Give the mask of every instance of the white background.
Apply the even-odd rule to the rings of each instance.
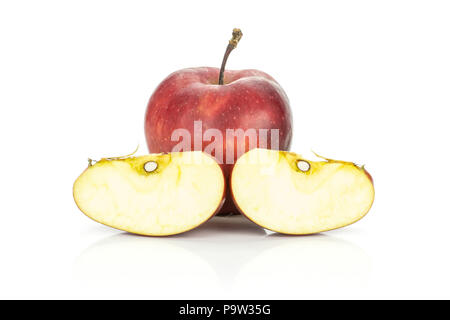
[[[445,1],[323,1],[24,1],[0,1],[0,131],[1,135],[0,218],[0,298],[376,298],[450,298],[449,174],[450,62],[450,3]],[[215,218],[197,230],[178,236],[162,238],[139,237],[108,228],[89,220],[77,209],[72,198],[72,183],[87,165],[87,159],[127,154],[140,144],[139,154],[147,153],[142,125],[146,104],[153,90],[164,77],[180,68],[198,66],[219,66],[233,27],[240,27],[245,35],[227,63],[229,69],[256,68],[271,74],[282,86],[289,96],[294,117],[294,140],[291,149],[308,157],[311,149],[326,156],[365,164],[375,181],[376,197],[373,208],[363,220],[349,227],[319,235],[300,237],[273,235],[241,218]]]

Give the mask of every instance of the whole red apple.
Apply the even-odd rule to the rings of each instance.
[[[256,70],[225,71],[225,64],[229,54],[236,46],[242,34],[239,29],[235,29],[226,51],[221,69],[206,67],[190,68],[177,71],[168,76],[156,89],[149,101],[145,117],[145,131],[149,152],[155,153],[179,151],[202,150],[214,156],[221,165],[227,180],[235,162],[240,155],[255,147],[284,150],[289,150],[292,134],[292,117],[287,96],[279,84],[269,74]],[[238,213],[230,196],[228,196],[220,213]],[[230,195],[228,187],[227,195]]]

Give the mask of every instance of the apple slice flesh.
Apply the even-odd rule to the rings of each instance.
[[[316,162],[303,159],[299,154],[282,151],[262,149],[253,149],[239,158],[234,167],[231,177],[231,188],[234,201],[241,212],[255,223],[269,230],[287,234],[311,234],[338,228],[351,224],[362,218],[370,209],[374,199],[374,190],[372,179],[365,169],[349,162],[330,160]]]
[[[224,178],[221,168],[213,158],[201,151],[179,153],[157,154],[121,159],[103,159],[93,165],[88,167],[74,183],[73,193],[75,201],[81,211],[93,220],[112,227],[133,233],[145,235],[160,236],[177,234],[193,229],[213,216],[223,203],[225,186]]]

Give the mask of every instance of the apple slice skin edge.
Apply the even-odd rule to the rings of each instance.
[[[111,228],[140,236],[153,237],[168,237],[173,236],[191,231],[201,226],[206,223],[211,219],[219,212],[223,205],[225,201],[225,192],[220,203],[218,207],[214,213],[207,219],[201,223],[191,228],[178,233],[168,234],[161,234],[163,235],[155,234],[148,234],[136,232],[129,231],[118,227],[109,225],[98,220],[90,216],[81,209],[79,205],[75,202],[78,208],[85,216],[94,221],[103,225]]]
[[[342,163],[354,166],[363,172],[371,184],[373,193],[372,199],[366,211],[359,216],[361,217],[358,218],[343,224],[329,228],[320,229],[316,231],[303,233],[303,232],[296,233],[294,232],[287,232],[279,230],[268,225],[264,225],[256,221],[243,210],[236,199],[236,197],[232,185],[234,169],[237,167],[235,165],[230,175],[230,184],[229,186],[232,198],[237,208],[241,214],[254,223],[263,228],[277,233],[293,236],[309,235],[316,234],[333,230],[339,229],[344,227],[349,226],[357,222],[366,216],[370,210],[373,204],[375,197],[375,192],[373,179],[369,172],[363,167],[365,166],[360,167],[353,163],[339,160],[335,160],[321,157],[317,155],[318,157],[323,158],[325,163]],[[268,150],[272,152],[279,152],[284,154],[288,154],[303,160],[300,155],[287,151],[283,151],[264,149],[257,148],[252,150],[246,153],[254,152],[257,150]],[[308,162],[314,162],[309,160],[308,160]]]
[[[90,169],[92,165],[90,159],[89,165],[80,175],[76,180],[73,186],[72,191],[73,196],[75,200],[75,203],[78,208],[85,216],[94,221],[101,224],[112,228],[118,230],[141,236],[156,237],[165,237],[172,236],[184,233],[190,231],[199,227],[210,220],[212,218],[219,212],[223,205],[225,201],[226,187],[226,183],[224,175],[222,170],[220,170],[221,174],[222,184],[223,188],[222,192],[221,199],[217,207],[212,213],[209,217],[200,223],[180,232],[165,234],[152,234],[140,232],[132,231],[116,226],[111,225],[101,221],[95,218],[84,211],[76,200],[75,190],[76,184],[79,178],[82,177],[85,172]],[[117,161],[131,159],[134,157],[128,157],[126,158],[120,158],[115,159],[111,158],[103,158],[97,162],[106,161]],[[211,159],[216,163],[216,161],[213,157],[206,153],[202,152],[195,152],[197,153],[201,153]],[[167,155],[169,153],[162,153],[158,154],[149,154],[153,156],[163,155]]]

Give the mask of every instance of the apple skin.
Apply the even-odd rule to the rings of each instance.
[[[211,154],[220,163],[227,182],[238,155],[239,147],[246,152],[250,150],[249,142],[232,137],[227,142],[226,135],[226,129],[254,129],[259,133],[258,129],[269,129],[267,146],[261,145],[259,134],[257,146],[270,149],[289,150],[292,136],[292,117],[288,99],[280,85],[270,76],[262,71],[254,70],[226,70],[224,74],[224,85],[218,85],[219,69],[208,67],[198,67],[179,70],[169,75],[156,89],[149,100],[145,117],[145,132],[148,148],[151,153],[171,152],[181,140],[171,141],[173,130],[181,128],[188,130],[191,135],[191,150],[202,151],[213,141],[204,141],[200,144],[194,145],[194,121],[202,121],[202,132],[210,128],[220,130],[223,136],[223,159],[217,158],[213,150]],[[234,213],[239,213],[232,200],[231,193],[228,186],[225,203],[219,214]],[[271,146],[270,129],[279,129],[279,141],[278,146]],[[225,163],[227,149],[234,152],[234,163]],[[238,147],[238,143],[245,144]]]

